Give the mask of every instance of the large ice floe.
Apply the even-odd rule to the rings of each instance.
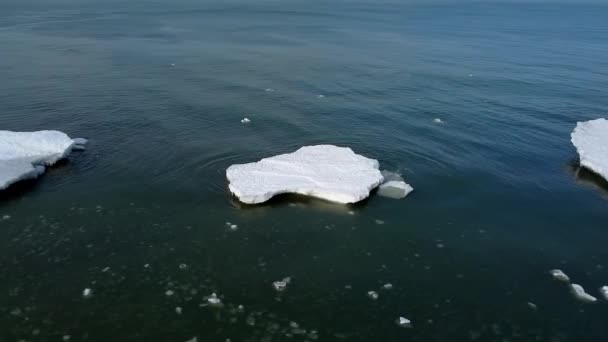
[[[594,172],[608,180],[608,120],[602,118],[584,122],[579,122],[571,135],[571,140],[576,148],[580,158],[580,165]]]
[[[227,170],[230,191],[242,202],[249,204],[262,203],[279,194],[289,193],[300,194],[339,203],[355,203],[367,198],[372,190],[382,183],[383,177],[379,169],[379,161],[356,154],[349,148],[330,145],[305,146],[292,153],[284,154],[263,159],[257,162],[230,166]]]
[[[0,131],[0,190],[6,189],[12,184],[22,180],[35,178],[44,173],[46,167],[54,164],[68,155],[75,146],[82,146],[60,131],[19,132],[5,131]]]

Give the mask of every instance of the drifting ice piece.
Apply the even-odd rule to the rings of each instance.
[[[584,302],[596,302],[597,300],[596,298],[585,292],[584,288],[581,286],[577,284],[572,284],[571,286],[572,292],[577,299]]]
[[[555,270],[551,270],[550,273],[554,279],[564,282],[569,282],[570,280],[568,276],[561,270],[557,269],[553,269]]]
[[[57,131],[20,132],[4,131],[0,131],[0,191],[14,183],[26,179],[35,178],[44,172],[47,165],[51,165],[64,158],[70,153],[75,142],[65,134]]]
[[[349,148],[339,147],[331,145],[304,146],[292,153],[263,159],[257,162],[230,166],[227,170],[230,191],[241,201],[248,204],[262,203],[279,194],[288,193],[295,193],[328,200],[339,203],[353,203],[358,202],[368,197],[371,190],[375,188],[384,180],[378,168],[379,162],[356,154]]]
[[[578,122],[576,127],[571,135],[571,140],[576,148],[580,158],[580,165],[594,172],[608,181],[608,120],[602,118],[584,122]]]

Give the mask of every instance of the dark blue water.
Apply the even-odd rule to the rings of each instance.
[[[395,1],[134,1],[4,0],[0,2],[0,129],[21,130],[55,129],[91,139],[87,151],[52,169],[38,181],[21,184],[0,196],[0,231],[0,341],[125,341],[292,341],[608,341],[608,300],[582,304],[569,293],[568,285],[552,280],[547,271],[558,267],[599,299],[598,287],[608,284],[608,185],[577,167],[576,153],[568,138],[576,122],[608,115],[608,6],[604,3],[417,2]],[[352,147],[357,152],[379,160],[383,168],[401,173],[416,191],[402,201],[373,196],[364,203],[347,207],[287,196],[258,207],[241,207],[226,191],[225,168],[320,142]],[[278,295],[270,284],[289,275],[292,280],[287,291]],[[201,306],[213,291],[222,297],[224,308]],[[405,330],[394,323],[399,315],[412,319],[413,327]],[[366,295],[371,289],[381,294],[375,302]],[[225,221],[238,224],[238,231],[227,230]],[[93,290],[89,299],[81,296],[85,287]],[[239,122],[245,115],[253,121],[247,126]],[[379,289],[390,282],[393,290]]]

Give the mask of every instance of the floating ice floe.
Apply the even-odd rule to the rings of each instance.
[[[252,121],[248,118],[246,117],[242,119],[241,122],[242,123],[249,123]]]
[[[221,300],[217,295],[216,293],[212,293],[208,298],[207,296],[207,302],[210,306],[215,307],[220,307],[223,305]]]
[[[85,297],[86,298],[91,296],[92,294],[92,290],[89,288],[85,288],[83,291],[83,297]]]
[[[572,292],[576,299],[577,299],[584,302],[596,302],[597,300],[596,298],[585,292],[584,288],[580,285],[576,284],[571,284],[571,288]]]
[[[404,317],[399,317],[396,321],[397,325],[401,327],[408,328],[412,326],[411,321],[408,319]]]
[[[388,284],[384,284],[382,288],[386,290],[391,290],[393,287],[394,286],[390,283],[386,283]]]
[[[435,118],[433,121],[434,123],[441,124],[445,122],[443,120],[439,118]]]
[[[35,178],[44,173],[46,167],[54,164],[69,155],[76,143],[64,133],[56,131],[19,132],[5,131],[0,131],[0,190],[6,189],[12,184],[22,180]]]
[[[368,291],[367,294],[369,298],[373,300],[377,300],[379,297],[378,293],[375,291]]]
[[[570,280],[568,276],[561,270],[557,269],[553,269],[555,270],[551,270],[550,273],[554,279],[564,282],[569,282]]]
[[[339,203],[353,203],[358,202],[368,197],[371,190],[378,186],[383,180],[378,161],[356,154],[349,148],[326,145],[305,146],[295,152],[263,159],[257,162],[230,166],[226,171],[230,190],[242,203],[253,204],[262,203],[279,194],[292,193],[305,195]]]
[[[290,277],[287,277],[282,280],[273,282],[273,288],[278,292],[282,292],[286,290],[289,283],[290,283],[291,279]]]
[[[607,300],[608,300],[608,286],[603,286],[600,288],[600,292],[603,298]]]
[[[580,165],[594,172],[608,181],[608,120],[602,118],[584,122],[578,122],[576,127],[571,135],[571,141],[576,148],[579,155]]]

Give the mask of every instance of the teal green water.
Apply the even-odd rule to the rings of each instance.
[[[608,284],[608,185],[576,167],[576,153],[568,138],[577,121],[605,116],[608,105],[608,8],[605,4],[525,3],[437,3],[372,1],[109,1],[4,1],[0,3],[0,129],[20,130],[56,129],[91,141],[86,152],[76,153],[36,181],[21,184],[0,195],[0,232],[0,342],[9,341],[129,341],[301,341],[607,341],[608,300],[599,299],[598,287]],[[335,143],[380,161],[382,168],[401,173],[416,190],[403,201],[376,196],[351,207],[287,196],[260,206],[241,206],[228,194],[224,171],[230,164],[246,162],[316,143]],[[577,302],[566,285],[553,280],[547,271],[559,267],[599,300],[593,304]],[[224,308],[205,307],[205,297],[215,292],[222,298]],[[291,281],[286,292],[276,293],[271,283],[289,276]],[[394,324],[400,315],[413,321],[409,330]],[[372,289],[380,294],[375,302],[366,295]],[[239,122],[245,115],[253,121],[247,126]],[[85,288],[93,289],[90,298],[81,296]],[[226,221],[239,225],[237,230],[227,229]]]

